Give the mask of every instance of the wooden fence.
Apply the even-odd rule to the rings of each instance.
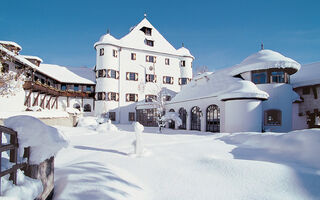
[[[17,160],[18,153],[18,149],[19,145],[18,143],[17,132],[9,128],[0,125],[0,165],[1,167],[2,153],[2,152],[7,151],[9,151],[10,157],[9,161],[14,164],[13,165],[12,167],[3,171],[0,166],[0,195],[1,195],[1,178],[6,175],[10,174],[9,180],[12,180],[15,185],[17,182],[17,170],[20,169],[24,169],[27,167],[28,163],[18,163],[18,158]],[[2,144],[2,138],[3,134],[8,134],[10,135],[10,139],[9,143],[5,144]],[[26,157],[29,163],[29,153],[30,149],[25,147],[24,156],[22,157]]]

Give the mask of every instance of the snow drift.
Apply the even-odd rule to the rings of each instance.
[[[18,132],[19,151],[19,155],[22,156],[25,147],[30,147],[30,164],[38,164],[49,158],[57,153],[61,149],[68,146],[68,142],[66,138],[62,132],[55,128],[47,125],[42,122],[38,119],[30,116],[16,116],[8,118],[4,122],[5,126],[13,129]]]

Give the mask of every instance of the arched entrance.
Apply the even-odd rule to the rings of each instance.
[[[218,106],[216,105],[211,105],[207,107],[206,112],[206,131],[213,132],[220,132],[220,110]]]
[[[174,129],[175,129],[175,121],[174,120],[170,120],[169,124],[168,122],[169,128]],[[170,109],[169,112],[175,112],[174,109]]]
[[[187,117],[187,113],[186,109],[182,108],[180,108],[179,111],[179,116],[182,121],[182,123],[179,127],[179,129],[183,129],[186,130],[186,123]]]
[[[202,113],[199,107],[195,106],[191,109],[191,130],[196,130],[200,131],[201,129],[201,118],[200,120]]]

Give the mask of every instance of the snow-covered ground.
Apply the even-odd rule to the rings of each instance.
[[[266,199],[320,199],[320,129],[292,132],[287,134],[263,133],[213,134],[194,131],[173,130],[165,129],[162,134],[157,133],[157,128],[145,128],[141,136],[142,143],[145,149],[141,157],[135,156],[133,143],[135,138],[134,128],[130,125],[117,125],[118,130],[102,132],[95,131],[94,125],[73,128],[67,127],[57,127],[69,137],[70,143],[69,147],[60,151],[55,160],[55,200],[62,199],[131,199],[166,200],[181,199],[185,200],[194,199],[257,199],[261,200]]]

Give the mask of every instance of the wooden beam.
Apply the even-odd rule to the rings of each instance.
[[[44,108],[44,102],[46,98],[47,94],[45,94],[41,102],[40,107],[43,108]]]
[[[40,92],[38,92],[38,94],[36,98],[35,98],[33,103],[32,106],[35,106],[36,102],[38,102],[38,97],[39,99]]]
[[[56,97],[51,107],[51,110],[53,108],[57,100],[57,97]]]
[[[318,97],[317,93],[317,89],[314,85],[312,88],[312,90],[314,95],[314,99],[317,99]]]
[[[24,105],[27,106],[28,106],[28,104],[31,94],[32,94],[32,90],[30,89],[29,93],[25,101]]]
[[[52,98],[52,97],[51,95],[47,103],[46,108],[50,109],[50,102]]]
[[[56,98],[56,109],[58,109],[58,101],[59,103],[58,99],[58,95]]]

